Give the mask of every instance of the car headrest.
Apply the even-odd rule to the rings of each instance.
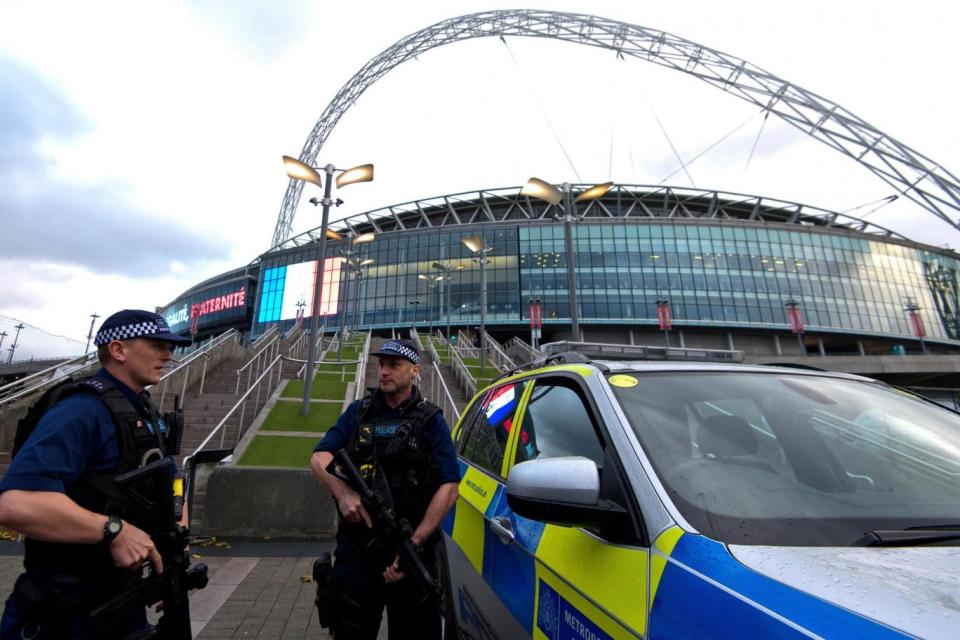
[[[739,416],[725,415],[714,415],[705,419],[698,429],[698,444],[702,455],[712,455],[718,458],[739,455],[753,455],[759,451],[759,444],[753,430],[745,419]]]

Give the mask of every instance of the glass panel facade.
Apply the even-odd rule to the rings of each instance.
[[[787,328],[786,301],[797,300],[807,329],[912,336],[911,322],[903,307],[911,301],[919,307],[929,339],[959,339],[957,260],[901,244],[795,226],[754,225],[727,221],[715,223],[622,220],[584,221],[573,226],[580,319],[586,324],[656,325],[656,298],[669,298],[675,325],[691,326]],[[328,255],[344,257],[331,284],[334,307],[346,313],[346,325],[377,328],[443,326],[449,316],[452,326],[480,324],[480,262],[461,240],[479,234],[492,249],[487,266],[487,322],[492,325],[527,325],[529,298],[541,298],[544,324],[569,324],[569,307],[563,225],[539,222],[469,224],[379,234],[373,242],[351,246],[345,241],[328,243]],[[257,301],[255,333],[263,332],[276,319],[279,283],[284,267],[316,259],[315,247],[304,248],[264,257],[262,294]]]

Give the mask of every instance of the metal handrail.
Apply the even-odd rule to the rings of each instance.
[[[282,336],[284,340],[288,339],[299,329],[304,329],[305,330],[303,321],[301,320],[294,323]]]
[[[480,358],[479,348],[473,346],[469,337],[461,329],[458,333],[458,338],[454,348],[461,352],[461,356],[465,356],[473,358]]]
[[[232,341],[241,343],[245,340],[240,332],[235,329],[230,329],[210,341],[200,349],[194,352],[179,362],[178,366],[165,374],[161,378],[152,388],[156,389],[161,385],[159,402],[157,406],[162,409],[169,384],[173,376],[183,370],[183,382],[181,387],[180,396],[185,397],[189,374],[189,370],[196,360],[203,358],[203,368],[200,379],[198,394],[202,394],[208,365],[211,354]]]
[[[266,332],[260,336],[254,344],[258,347],[257,351],[253,354],[247,362],[237,370],[238,374],[242,373],[247,367],[251,366],[256,359],[276,342],[280,340],[279,330],[275,324]],[[263,339],[267,339],[265,343]]]
[[[432,337],[428,337],[426,344],[426,350],[431,360],[435,363],[439,360],[439,355],[435,348]]]
[[[271,373],[272,369],[279,363],[283,361],[284,357],[278,354],[274,359],[249,388],[241,395],[233,406],[211,431],[208,435],[194,451],[184,460],[184,468],[187,464],[187,460],[191,459],[207,445],[215,435],[222,430],[220,442],[220,446],[222,449],[225,439],[226,432],[225,425],[242,404],[245,410],[245,402],[256,388],[259,396],[259,386],[264,377]],[[244,411],[241,411],[241,416],[238,426],[237,443],[242,438]],[[278,382],[282,373],[282,365],[278,369]]]
[[[418,333],[415,327],[411,327],[410,331],[410,335],[411,339],[417,347],[420,352],[422,353],[424,349],[423,348],[422,342]]]
[[[260,374],[265,361],[280,355],[281,341],[277,335],[276,339],[272,340],[269,344],[246,363],[241,369],[237,370],[236,381],[235,394],[239,394],[242,375],[244,370],[247,370],[247,387],[249,388],[252,379]],[[256,363],[256,366],[250,366]]]
[[[76,373],[98,365],[98,361],[95,352],[63,362],[0,387],[0,395],[7,393],[5,397],[0,398],[0,405],[8,403],[63,380]],[[52,376],[45,379],[39,380],[31,386],[23,386],[27,380],[38,378],[46,375]],[[74,368],[57,375],[57,370],[74,365]]]
[[[366,337],[363,350],[357,370],[355,381],[355,388],[354,399],[358,400],[363,397],[365,389],[365,384],[366,368],[368,361],[372,337],[370,331],[368,331]]]
[[[514,362],[502,349],[499,343],[491,337],[488,333],[484,331],[483,336],[484,343],[487,347],[487,353],[494,355],[491,359],[494,365],[502,371],[509,371],[514,369],[518,366]]]
[[[465,394],[468,398],[472,398],[477,393],[477,382],[461,359],[460,354],[455,350],[452,351],[450,367],[453,369],[454,374],[462,388]]]
[[[309,335],[310,335],[308,331],[304,330],[293,343],[288,347],[287,352],[288,357],[293,357],[300,354],[303,350],[304,345],[307,341]]]
[[[435,399],[434,403],[442,404],[436,400],[443,400],[442,408],[446,410],[446,404],[449,404],[455,417],[455,421],[449,425],[452,427],[459,421],[461,415],[457,407],[443,378],[442,373],[436,360],[433,361],[434,379],[440,382],[440,388],[434,382]],[[442,387],[443,397],[441,398],[439,393],[435,392]]]
[[[313,364],[317,364],[324,361],[326,355],[334,347],[334,339],[339,339],[339,330],[337,330],[328,342],[326,349],[321,351],[318,360]],[[295,359],[299,362],[303,362],[303,366],[297,371],[297,378],[302,380],[305,376],[305,372],[307,359],[305,358],[301,360]],[[322,350],[323,346],[324,334],[318,334],[317,340]],[[291,355],[288,359],[294,360]]]
[[[230,329],[209,342],[202,348],[190,353],[187,357],[179,361],[178,366],[163,375],[158,383],[163,381],[176,373],[181,369],[190,365],[195,360],[213,350],[233,337],[241,337],[239,332],[235,329]]]
[[[516,349],[522,352],[527,362],[531,362],[541,357],[540,353],[530,345],[520,338],[515,336],[513,337],[504,344],[506,350]]]

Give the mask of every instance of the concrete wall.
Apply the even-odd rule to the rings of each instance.
[[[332,537],[336,528],[336,512],[332,497],[308,470],[221,466],[214,470],[207,483],[203,520],[199,533],[218,536],[307,538]]]

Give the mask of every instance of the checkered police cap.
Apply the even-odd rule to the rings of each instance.
[[[381,349],[372,355],[383,357],[400,357],[406,359],[416,365],[420,364],[420,354],[415,344],[407,340],[392,340],[385,343]]]
[[[96,346],[101,346],[109,343],[114,340],[124,340],[136,338],[148,338],[166,341],[181,345],[190,344],[191,339],[172,333],[165,319],[158,314],[142,310],[123,310],[108,317],[103,323],[97,333],[94,342]]]

